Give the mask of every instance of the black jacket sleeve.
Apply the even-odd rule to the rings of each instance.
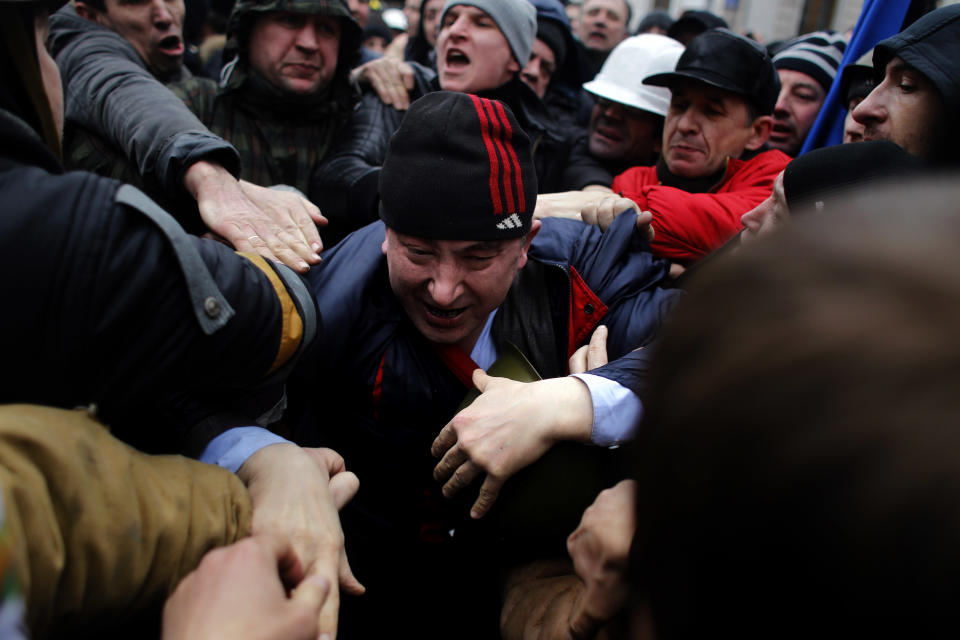
[[[152,75],[131,45],[116,33],[79,16],[69,4],[51,18],[51,45],[64,82],[66,118],[88,129],[122,151],[144,176],[155,179],[172,199],[183,195],[183,173],[199,159],[214,160],[235,175],[239,174],[239,155],[231,145],[213,134],[191,113],[187,107]]]
[[[0,225],[0,260],[11,281],[6,293],[18,305],[0,342],[7,365],[18,373],[0,389],[0,400],[70,407],[95,403],[118,437],[147,451],[201,450],[203,444],[190,434],[198,421],[226,411],[241,417],[221,425],[252,424],[279,401],[282,381],[319,330],[316,305],[303,280],[289,269],[256,256],[239,255],[220,243],[187,235],[171,217],[136,189],[80,171],[53,177],[36,167],[0,172],[0,191],[8,205]],[[206,440],[218,433],[206,430]]]

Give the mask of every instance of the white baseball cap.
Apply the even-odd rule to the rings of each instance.
[[[640,34],[626,39],[617,45],[609,55],[595,79],[583,85],[584,89],[598,97],[663,116],[667,113],[671,97],[669,88],[644,85],[643,80],[647,77],[655,74],[673,71],[679,58],[684,50],[684,46],[674,39],[659,34]]]

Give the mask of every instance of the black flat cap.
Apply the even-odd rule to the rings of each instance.
[[[772,114],[780,92],[780,81],[769,54],[764,47],[754,41],[738,35],[726,29],[719,28],[707,31],[692,40],[678,61],[675,72],[656,74],[645,79],[643,84],[671,87],[680,81],[695,81],[736,93],[744,97],[764,115]]]

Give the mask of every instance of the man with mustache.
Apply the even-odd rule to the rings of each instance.
[[[49,44],[64,78],[66,121],[64,144],[66,166],[84,169],[135,184],[177,215],[178,221],[191,233],[215,232],[240,251],[256,252],[303,272],[319,261],[318,253],[322,246],[316,226],[324,221],[317,208],[300,196],[267,189],[238,178],[241,162],[235,147],[209,131],[163,84],[192,77],[182,64],[184,47],[181,27],[185,10],[183,0],[154,0],[135,2],[124,0],[92,0],[65,7],[51,17]]]
[[[775,178],[791,159],[778,150],[763,151],[773,125],[772,113],[781,87],[769,55],[761,45],[723,29],[713,29],[694,39],[679,59],[675,71],[646,77],[643,84],[669,87],[672,97],[665,121],[661,157],[656,166],[634,167],[614,179],[612,188],[653,214],[653,253],[683,265],[691,264],[717,248],[742,228],[740,217],[769,197]]]
[[[864,140],[890,140],[911,154],[934,166],[957,166],[957,144],[960,139],[960,128],[955,117],[960,101],[960,76],[953,63],[960,49],[960,5],[951,5],[926,14],[901,33],[880,42],[874,49],[873,63],[877,84],[870,93],[853,111],[853,118],[864,126]]]

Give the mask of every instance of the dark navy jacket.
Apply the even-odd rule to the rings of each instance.
[[[444,538],[466,508],[444,502],[430,474],[436,461],[429,454],[430,444],[442,427],[454,416],[468,388],[406,316],[389,283],[386,261],[381,249],[386,227],[379,221],[357,231],[323,255],[323,262],[307,275],[324,321],[324,340],[304,363],[296,392],[310,404],[312,418],[300,424],[295,437],[299,444],[331,446],[344,456],[348,468],[361,477],[361,492],[341,514],[353,567],[370,592],[363,599],[375,599],[373,592],[396,594],[405,588],[395,580],[411,571],[423,574],[440,557],[423,550],[431,537]],[[653,257],[645,239],[635,231],[636,215],[622,214],[606,232],[574,220],[547,219],[532,244],[527,265],[520,272],[495,318],[491,334],[499,348],[506,339],[518,345],[544,377],[566,375],[567,357],[587,340],[601,321],[609,327],[608,352],[614,360],[651,341],[679,293],[665,288],[669,264]],[[631,355],[594,372],[636,388],[637,363]],[[470,562],[480,557],[473,551],[450,562]],[[444,589],[439,582],[422,589]],[[434,590],[426,600],[445,595]],[[557,537],[561,544],[569,530]]]

